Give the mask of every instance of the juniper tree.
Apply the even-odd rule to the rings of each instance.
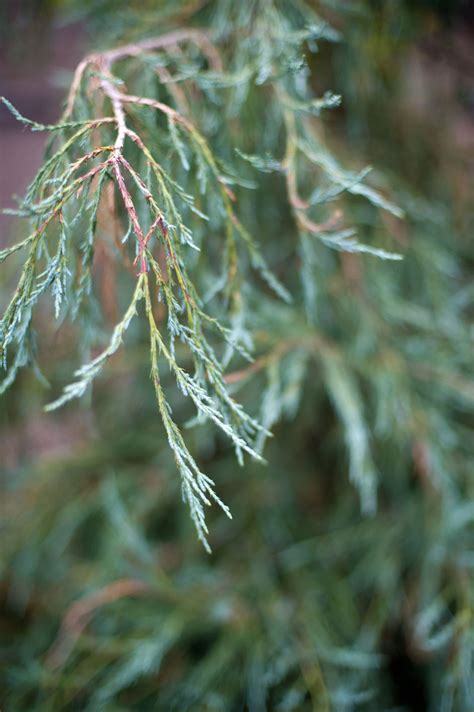
[[[27,370],[40,379],[46,411],[77,408],[84,395],[95,418],[87,447],[62,460],[27,467],[7,493],[5,577],[8,601],[27,626],[7,648],[6,703],[14,709],[388,710],[402,698],[393,687],[406,681],[391,668],[390,643],[401,629],[416,661],[429,709],[468,710],[473,694],[470,468],[472,407],[469,317],[472,299],[464,256],[445,236],[456,236],[447,211],[416,199],[394,178],[390,189],[382,174],[346,158],[325,131],[325,115],[341,103],[318,76],[319,45],[338,42],[342,10],[331,13],[325,3],[214,0],[210,3],[164,2],[157,7],[93,6],[107,49],[95,49],[77,67],[61,118],[53,125],[40,125],[3,98],[4,106],[29,129],[50,134],[45,160],[14,213],[30,223],[25,238],[1,251],[2,270],[14,263],[19,276],[7,298],[0,329],[4,398],[10,386],[27,401],[34,386]],[[69,377],[44,324],[54,318],[75,364]],[[212,557],[196,548],[176,492],[178,484],[199,537]],[[234,519],[228,523],[215,511],[210,528],[204,513],[213,502]]]

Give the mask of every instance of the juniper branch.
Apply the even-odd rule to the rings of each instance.
[[[31,331],[31,314],[40,297],[48,288],[52,288],[56,315],[60,314],[63,298],[77,314],[77,298],[84,299],[84,278],[90,282],[94,248],[98,238],[96,224],[105,185],[114,182],[135,241],[133,262],[138,269],[133,297],[123,317],[115,328],[108,346],[95,358],[76,371],[77,380],[65,387],[63,394],[46,407],[49,411],[85,394],[106,363],[119,349],[141,300],[145,298],[150,337],[152,375],[160,414],[182,479],[184,496],[188,503],[200,538],[208,549],[203,503],[218,502],[228,515],[228,509],[215,494],[212,481],[200,471],[171,415],[159,377],[159,356],[165,359],[179,387],[193,402],[200,416],[215,423],[232,440],[240,461],[244,452],[261,459],[250,443],[262,427],[227,394],[222,366],[205,332],[214,332],[249,357],[224,325],[202,309],[200,297],[189,274],[181,244],[195,246],[183,215],[184,206],[205,220],[205,215],[195,207],[195,201],[172,176],[129,123],[128,105],[141,106],[167,115],[170,140],[177,150],[185,169],[189,170],[176,125],[182,126],[189,139],[189,148],[212,177],[216,201],[220,202],[227,221],[227,241],[235,242],[241,230],[217,166],[206,140],[190,120],[173,107],[153,98],[124,93],[112,73],[113,64],[126,57],[138,57],[147,52],[191,41],[201,48],[215,69],[220,66],[219,54],[205,34],[191,30],[183,30],[152,40],[89,56],[77,68],[63,117],[56,126],[41,126],[24,118],[7,102],[8,107],[19,120],[37,130],[55,131],[56,150],[40,170],[22,203],[22,211],[36,223],[35,231],[22,242],[0,253],[2,261],[19,249],[30,249],[18,286],[1,322],[1,353],[7,369],[7,347],[16,339],[17,355],[1,388],[11,385],[19,368],[27,364],[31,357],[26,347]],[[164,333],[155,322],[150,292],[150,278],[154,278],[156,293],[163,299],[167,312],[167,323]],[[82,211],[88,215],[90,239],[74,250],[75,231],[70,226],[81,217]],[[125,156],[128,141],[137,146],[149,169],[147,176]],[[175,353],[175,338],[186,347],[194,369],[193,376],[177,363]],[[79,111],[90,111],[105,100],[111,106],[112,116],[93,116],[81,121],[73,120]],[[246,234],[244,243],[255,258],[260,253],[250,237]],[[139,199],[144,199],[147,207],[144,215],[137,207]],[[55,237],[51,226],[59,222],[60,238]],[[77,282],[71,280],[70,261],[75,259],[72,270]],[[156,252],[164,256],[164,273]],[[91,102],[83,98],[88,94],[95,95]],[[110,126],[116,134],[110,143]],[[84,141],[89,145],[81,152]]]
[[[170,102],[164,101],[159,93],[161,81],[175,82],[171,69],[176,57],[198,51],[206,68],[188,75],[195,91],[269,83],[284,128],[286,147],[282,158],[252,156],[238,152],[258,170],[279,172],[285,175],[288,202],[301,237],[312,235],[336,250],[368,253],[386,259],[398,259],[399,255],[356,241],[354,231],[344,228],[340,207],[321,223],[313,218],[316,202],[299,196],[301,160],[324,172],[331,185],[328,202],[343,191],[362,196],[378,207],[399,215],[398,208],[363,183],[366,173],[345,172],[324,150],[316,136],[312,117],[338,103],[329,93],[318,100],[299,90],[287,68],[295,61],[299,46],[315,36],[313,30],[286,33],[286,20],[271,3],[261,10],[268,29],[261,55],[249,54],[247,65],[234,75],[226,70],[223,50],[205,30],[185,28],[143,41],[88,55],[77,67],[62,117],[56,125],[41,125],[22,116],[5,98],[4,102],[17,119],[35,130],[52,132],[51,153],[29,188],[18,212],[32,221],[32,233],[19,243],[0,252],[0,262],[20,250],[28,251],[17,287],[0,323],[0,355],[7,372],[1,389],[10,386],[20,368],[35,362],[31,344],[33,311],[46,291],[52,294],[56,317],[74,319],[91,304],[94,279],[94,253],[99,242],[109,249],[97,225],[106,196],[111,196],[115,220],[130,226],[113,258],[118,274],[129,282],[130,263],[136,268],[132,300],[115,327],[108,346],[74,373],[77,378],[47,408],[56,408],[84,394],[110,358],[117,352],[141,301],[145,299],[146,323],[149,333],[152,376],[158,407],[183,483],[183,491],[201,539],[207,542],[203,505],[215,500],[226,510],[212,488],[214,483],[201,473],[171,415],[159,374],[162,360],[180,389],[193,404],[200,418],[214,423],[232,442],[240,462],[244,452],[259,460],[258,444],[268,435],[268,428],[249,415],[227,390],[225,370],[234,352],[249,360],[249,337],[238,316],[242,302],[240,273],[249,263],[274,294],[289,303],[292,297],[288,286],[280,282],[239,214],[239,199],[228,186],[235,178],[214,152],[199,124],[197,113],[181,89],[169,92]],[[116,67],[135,62],[160,80],[156,97],[129,90]],[[224,303],[217,308],[201,297],[199,279],[193,270],[191,252],[198,252],[201,265],[205,263],[214,301],[221,290]],[[158,323],[154,315],[154,293],[165,307],[166,323]],[[288,56],[279,52],[283,36],[291,49]],[[6,352],[15,343],[16,355],[9,366]],[[358,462],[357,445],[351,439],[348,446]],[[219,355],[219,341],[227,345],[226,356]],[[200,196],[195,189],[196,177],[201,188]],[[210,216],[201,208],[205,199]],[[337,390],[336,403],[341,403],[341,393]],[[178,360],[175,343],[181,344]],[[333,36],[321,28],[321,36]],[[85,229],[86,239],[77,240]],[[267,425],[275,420],[266,416]]]

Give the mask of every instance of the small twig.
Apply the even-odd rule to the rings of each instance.
[[[139,242],[140,258],[140,275],[146,271],[146,263],[144,253],[144,236],[132,198],[127,188],[122,174],[120,169],[119,160],[115,154],[113,158],[113,170],[115,174],[120,193],[121,193],[126,210],[132,223],[135,234]]]
[[[222,69],[222,63],[218,51],[205,33],[199,30],[188,28],[164,34],[159,37],[147,39],[140,42],[128,44],[102,53],[102,56],[110,66],[115,62],[128,56],[138,56],[144,53],[173,46],[187,40],[193,41],[206,55],[210,63],[216,69]]]
[[[296,219],[299,225],[306,231],[312,234],[319,234],[331,231],[340,228],[343,215],[341,210],[337,209],[327,221],[323,223],[317,223],[308,218],[304,212],[300,211],[297,212]]]
[[[199,30],[188,28],[164,34],[159,37],[147,39],[140,42],[129,44],[99,53],[92,53],[84,58],[76,68],[67,101],[65,111],[62,118],[66,120],[72,113],[84,74],[87,68],[92,65],[101,65],[103,70],[109,70],[115,62],[127,57],[138,56],[147,52],[170,47],[184,41],[193,41],[201,50],[214,70],[222,71],[222,62],[218,50],[205,33]]]
[[[148,106],[158,110],[184,123],[190,124],[179,112],[168,105],[155,99],[125,94],[120,94],[120,99],[122,103],[133,103],[139,105]]]

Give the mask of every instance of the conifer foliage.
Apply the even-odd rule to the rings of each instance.
[[[330,199],[317,193],[308,200],[298,195],[299,159],[324,170],[333,194],[349,190],[398,215],[400,211],[362,182],[366,174],[352,175],[342,169],[322,150],[306,118],[340,101],[329,93],[314,100],[300,59],[302,43],[334,35],[309,9],[289,13],[287,6],[255,8],[255,28],[246,50],[240,47],[224,58],[210,32],[194,29],[182,29],[87,57],[77,68],[64,114],[57,125],[42,126],[20,115],[5,97],[2,101],[19,120],[34,130],[52,133],[48,159],[34,180],[17,214],[31,219],[31,235],[1,253],[1,260],[23,248],[28,253],[17,287],[1,323],[3,363],[7,371],[2,390],[12,383],[19,368],[34,362],[31,331],[34,307],[43,294],[51,291],[56,318],[74,318],[89,308],[99,209],[106,197],[117,229],[114,260],[136,280],[130,300],[107,345],[98,355],[75,371],[76,380],[65,387],[63,394],[47,406],[50,411],[85,393],[108,359],[117,352],[143,300],[149,329],[151,376],[161,418],[182,479],[183,497],[188,503],[201,540],[207,545],[203,505],[216,500],[228,515],[229,511],[216,494],[213,481],[200,470],[172,416],[161,382],[159,361],[161,356],[183,394],[193,401],[199,417],[213,421],[232,441],[240,461],[244,452],[260,459],[253,442],[269,432],[245,412],[226,390],[223,372],[228,359],[217,354],[209,335],[218,335],[233,350],[250,359],[244,337],[229,324],[229,313],[238,307],[243,259],[252,266],[278,297],[290,302],[290,294],[269,269],[260,249],[237,215],[238,202],[229,185],[236,180],[237,166],[226,166],[212,151],[193,115],[192,98],[188,100],[175,75],[185,70],[188,85],[203,92],[194,102],[210,101],[207,92],[235,86],[246,95],[251,84],[270,94],[276,122],[285,138],[285,155],[277,159],[237,153],[259,170],[285,174],[288,200],[301,233],[317,238],[335,249],[366,252],[388,259],[400,256],[355,241],[353,229],[344,228],[336,210],[324,225],[313,222],[309,209]],[[192,373],[179,364],[174,347],[178,339],[192,361]],[[202,295],[193,279],[193,269],[205,274],[212,294]],[[363,453],[354,452],[354,478],[365,479]],[[122,62],[132,64],[130,82],[113,70]],[[211,314],[205,305],[220,298],[224,316]],[[125,88],[140,71],[139,95]],[[156,301],[165,306],[166,323],[159,327]],[[371,485],[362,485],[365,503],[372,508]],[[163,83],[169,91],[168,103],[156,96]],[[17,349],[10,366],[6,356],[12,341]],[[202,252],[195,266],[190,250]],[[224,129],[224,139],[232,151],[232,140]],[[206,221],[206,227],[195,226],[196,220]],[[225,67],[245,61],[243,67]]]
[[[315,95],[319,45],[341,39],[327,18],[345,16],[336,3],[283,0],[180,2],[138,7],[97,3],[90,11],[111,48],[93,51],[78,65],[59,123],[45,126],[24,115],[4,96],[3,105],[30,130],[49,133],[46,159],[14,213],[29,222],[28,236],[0,252],[6,284],[16,280],[0,321],[1,393],[28,399],[29,369],[55,392],[45,409],[52,412],[85,395],[96,419],[87,446],[63,459],[22,468],[7,494],[4,567],[7,607],[19,621],[14,643],[5,642],[8,660],[5,682],[7,710],[383,710],[408,700],[396,690],[411,677],[398,666],[393,641],[405,640],[420,682],[420,704],[434,710],[468,710],[474,694],[472,603],[472,487],[468,478],[473,397],[468,318],[472,303],[464,255],[449,244],[450,212],[414,198],[393,178],[400,199],[392,201],[383,178],[368,168],[349,169],[325,137],[324,118],[341,100],[327,88]],[[48,309],[72,346],[75,373],[68,381],[62,358],[42,359]],[[174,488],[175,473],[199,538],[211,557],[195,547]],[[106,383],[117,364],[127,403]],[[204,514],[216,502],[232,522],[213,513],[210,527]]]

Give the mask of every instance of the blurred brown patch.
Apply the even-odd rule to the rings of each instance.
[[[23,462],[28,461],[53,458],[69,453],[73,450],[84,445],[89,431],[87,414],[75,413],[61,413],[61,417],[44,414],[35,414],[32,418],[14,426],[0,429],[0,463],[5,470],[13,469]]]
[[[24,115],[42,123],[54,122],[60,115],[62,102],[66,91],[68,74],[74,69],[84,52],[84,39],[81,27],[77,24],[53,27],[51,14],[45,11],[27,12],[21,3],[8,3],[2,9],[3,29],[2,36],[3,42],[0,46],[0,96],[4,96]],[[13,196],[23,194],[28,184],[41,164],[46,138],[44,133],[34,133],[16,121],[2,104],[0,110],[0,209],[16,206]],[[11,236],[20,225],[12,217],[0,215],[0,247],[13,240]],[[20,32],[22,41],[18,39]]]

